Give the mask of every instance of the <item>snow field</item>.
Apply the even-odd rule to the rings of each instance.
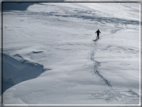
[[[4,93],[4,103],[7,104],[138,104],[139,102],[139,33],[138,20],[139,16],[136,14],[138,10],[135,5],[139,4],[134,4],[133,8],[127,6],[122,4],[110,5],[112,4],[78,4],[74,3],[60,4],[48,3],[46,4],[36,4],[29,7],[27,11],[22,12],[18,11],[4,12],[4,33],[3,37],[4,47],[4,52],[19,61],[26,60],[43,65],[44,72],[36,78],[34,79],[24,81],[8,89]],[[96,37],[95,32],[99,27],[101,31],[101,35],[99,40],[93,41]],[[116,13],[116,10],[123,10],[123,15]],[[99,7],[105,7],[99,9]]]

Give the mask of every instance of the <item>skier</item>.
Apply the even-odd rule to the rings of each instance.
[[[101,32],[100,33],[99,29],[96,31],[97,35],[97,39],[99,39],[99,35]]]

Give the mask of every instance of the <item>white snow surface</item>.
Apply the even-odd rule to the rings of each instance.
[[[139,20],[139,4],[130,4],[116,3],[112,4],[106,3],[43,3],[39,4],[35,4],[31,6],[25,11],[8,11],[3,13],[3,52],[18,62],[18,64],[13,62],[14,66],[20,70],[22,65],[18,65],[21,61],[25,60],[43,65],[45,71],[35,78],[29,79],[21,82],[6,90],[3,95],[4,104],[95,104],[136,104],[136,105],[140,104],[140,92],[139,88],[140,78],[140,40],[139,33],[140,35]],[[99,40],[95,40],[96,36],[95,31],[100,28],[101,34]],[[13,73],[13,71],[6,70],[2,72]],[[27,71],[26,75],[20,75],[21,77],[25,76],[29,76]],[[15,76],[13,82],[19,77]],[[34,75],[34,72],[30,72],[30,75]],[[37,72],[41,70],[36,69]],[[10,59],[6,62],[9,63]]]

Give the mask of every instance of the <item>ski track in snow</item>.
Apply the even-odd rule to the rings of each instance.
[[[110,81],[105,78],[100,72],[99,70],[100,62],[96,61],[95,58],[95,53],[97,50],[97,43],[98,39],[95,39],[91,44],[92,48],[90,56],[90,60],[94,62],[94,73],[99,76],[108,87],[109,88],[111,88],[106,90],[105,90],[98,93],[94,93],[90,94],[93,96],[90,98],[95,99],[103,99],[108,102],[112,101],[112,103],[114,99],[119,102],[122,101],[122,102],[127,99],[130,99],[128,100],[124,103],[129,104],[130,102],[134,102],[132,101],[139,99],[139,94],[133,90],[131,89],[130,89],[127,91],[121,91],[114,89],[110,83]]]
[[[112,86],[108,80],[102,75],[100,73],[98,69],[99,65],[100,67],[100,62],[99,62],[95,60],[94,59],[94,55],[97,48],[96,49],[97,44],[95,43],[99,40],[97,38],[96,40],[92,40],[94,41],[93,45],[93,49],[91,53],[91,59],[90,57],[91,61],[95,62],[94,63],[94,72],[104,81],[107,86],[112,87]]]
[[[91,94],[91,98],[94,99],[98,100],[99,99],[103,99],[108,102],[112,101],[113,102],[115,100],[119,102],[124,101],[127,99],[130,99],[125,102],[127,104],[129,104],[130,102],[134,102],[133,101],[138,99],[139,98],[139,94],[134,91],[135,90],[130,89],[127,91],[125,92],[124,90],[123,92],[118,90],[115,90],[110,83],[110,81],[105,78],[100,72],[98,69],[100,65],[100,62],[96,61],[95,58],[95,53],[97,50],[97,43],[98,39],[94,39],[96,40],[93,40],[92,44],[91,42],[92,50],[90,56],[90,60],[94,62],[94,73],[99,76],[110,89],[105,90],[98,93],[93,93]]]
[[[90,33],[92,30],[89,29],[97,23],[102,24],[114,24],[116,25],[113,29],[111,25],[111,33],[114,34],[119,31],[123,29],[123,26],[119,26],[118,23],[125,25],[137,25],[140,23],[136,20],[130,19],[123,19],[115,17],[113,18],[100,16],[95,13],[98,11],[93,10],[93,11],[89,9],[83,10],[79,8],[75,9],[66,7],[50,5],[45,5],[46,7],[50,6],[49,11],[44,12],[45,11],[32,11],[32,8],[25,12],[23,12],[23,16],[29,15],[31,17],[35,19],[31,22],[24,19],[24,21],[32,24],[40,20],[43,28],[44,23],[51,27],[51,33],[48,34],[48,37],[51,35],[57,35],[56,33],[52,33],[52,30],[56,30],[54,32],[56,32],[58,27],[66,25],[65,27],[71,28],[76,26],[77,28],[79,25],[83,25],[80,31],[84,32],[84,30],[89,30],[86,34],[81,37],[79,36],[83,34],[69,32],[70,29],[65,29],[66,31],[65,33],[61,32],[63,28],[61,27],[61,31],[60,31],[58,36],[59,40],[57,43],[53,42],[52,44],[53,39],[55,41],[53,38],[43,38],[49,42],[41,41],[41,46],[31,46],[32,42],[30,44],[31,48],[24,48],[25,44],[22,49],[18,47],[5,48],[6,53],[14,52],[12,50],[22,50],[14,53],[13,56],[18,59],[23,60],[22,55],[29,60],[35,60],[35,62],[43,61],[43,65],[47,67],[42,71],[50,70],[53,68],[49,69],[48,68],[49,65],[58,66],[52,69],[60,69],[56,71],[46,72],[42,75],[48,78],[51,76],[55,77],[60,76],[57,78],[52,78],[51,83],[45,79],[43,83],[41,78],[34,79],[41,83],[36,86],[35,84],[27,88],[28,91],[24,93],[24,89],[21,90],[20,88],[23,84],[11,89],[10,91],[8,90],[5,94],[6,98],[8,96],[11,102],[11,99],[14,99],[15,103],[19,102],[24,103],[49,103],[47,102],[54,103],[62,103],[62,99],[65,95],[65,103],[73,103],[80,102],[75,98],[79,97],[78,98],[82,103],[86,103],[82,100],[84,95],[85,100],[89,97],[88,101],[89,105],[91,101],[94,103],[118,103],[129,103],[127,104],[134,103],[138,104],[139,95],[136,91],[130,88],[126,87],[126,90],[116,88],[113,79],[109,78],[110,74],[106,75],[102,72],[100,70],[103,65],[104,64],[96,59],[96,52],[101,48],[104,52],[108,50],[112,50],[116,52],[119,51],[123,51],[129,53],[137,53],[138,51],[133,47],[129,48],[129,47],[118,46],[108,45],[106,42],[106,47],[98,47],[97,39],[92,41],[90,46],[90,39],[86,40],[88,42],[80,41],[74,41],[75,37],[80,37],[79,40],[87,36],[91,38]],[[102,82],[105,88],[96,89],[98,84],[94,84],[94,80],[94,76],[91,75],[91,79],[84,74],[87,72],[82,72],[82,78],[79,72],[75,72],[77,74],[73,74],[75,70],[74,69],[70,72],[72,79],[66,80],[66,72],[62,72],[69,69],[66,68],[61,71],[64,66],[61,66],[67,61],[67,65],[74,65],[70,68],[79,67],[72,64],[75,63],[79,63],[76,61],[74,62],[72,61],[77,58],[72,55],[67,53],[75,52],[77,48],[83,49],[83,53],[82,51],[76,55],[83,56],[76,59],[80,61],[82,65],[81,59],[82,61],[85,56],[84,49],[90,52],[90,55],[87,54],[87,59],[93,68],[88,68],[94,71],[92,72],[99,78],[95,78],[100,82],[100,86]],[[62,41],[59,39],[64,38],[64,35],[68,35],[66,39],[73,35],[74,39],[70,38],[73,41]],[[40,43],[33,39],[35,33],[36,39],[43,40],[42,36],[39,38],[36,33],[40,32],[35,32],[31,37],[33,42]],[[11,25],[6,24],[5,29],[13,30]],[[9,14],[18,15],[19,18],[22,14],[18,12],[8,13]],[[69,57],[64,59],[62,63],[58,63],[54,64],[54,63],[65,57]],[[21,100],[16,102],[14,98],[15,97],[16,94],[21,96],[17,97]],[[28,86],[33,80],[25,82],[25,86]],[[84,23],[88,19],[87,25],[79,24],[82,22],[82,18]],[[70,90],[68,87],[69,85],[76,84]],[[71,18],[71,23],[63,18]],[[22,28],[21,26],[13,25],[14,28]],[[64,80],[63,82],[55,81],[59,79]],[[90,85],[89,89],[86,89],[86,85]],[[48,32],[40,29],[43,33],[44,36],[44,32],[48,33]],[[10,93],[14,93],[13,96],[9,97]],[[57,26],[56,28],[53,24],[57,22]],[[78,21],[77,26],[74,21]],[[31,35],[26,33],[27,32],[23,33],[26,38],[25,34]],[[86,96],[86,91],[90,94]],[[5,99],[5,104],[9,102]],[[60,11],[53,10],[57,8]],[[15,94],[12,89],[16,90]],[[43,87],[48,84],[50,84],[46,87]],[[29,35],[27,38],[31,39]],[[72,58],[74,58],[73,60],[68,60]],[[68,81],[74,82],[72,84]],[[38,56],[39,60],[36,60]],[[78,87],[82,87],[79,90]],[[80,92],[79,94],[74,92]],[[45,19],[48,20],[46,23]],[[32,32],[30,28],[30,33]],[[17,44],[15,41],[13,43]],[[94,89],[90,87],[95,87]],[[20,24],[23,21],[21,20]],[[70,30],[77,31],[72,29]],[[48,94],[52,94],[51,96]],[[74,100],[71,102],[69,101]],[[53,37],[56,38],[56,36]],[[9,41],[6,42],[9,43]],[[35,88],[32,87],[35,86]],[[16,36],[19,37],[21,36]],[[75,97],[74,94],[75,93]]]

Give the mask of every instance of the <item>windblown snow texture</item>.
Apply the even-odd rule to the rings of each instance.
[[[4,71],[4,85],[8,84],[3,94],[3,98],[4,104],[24,104],[28,105],[33,104],[94,104],[94,105],[98,104],[104,106],[101,104],[133,104],[137,106],[139,103],[140,95],[139,84],[140,74],[139,67],[140,49],[139,45],[140,41],[139,32],[140,32],[139,25],[139,3],[41,3],[30,5],[26,10],[22,11],[15,10],[3,12],[3,49],[4,53],[3,57]],[[97,37],[95,32],[98,28],[101,32],[99,41],[93,39]],[[14,84],[12,87],[8,86]]]

